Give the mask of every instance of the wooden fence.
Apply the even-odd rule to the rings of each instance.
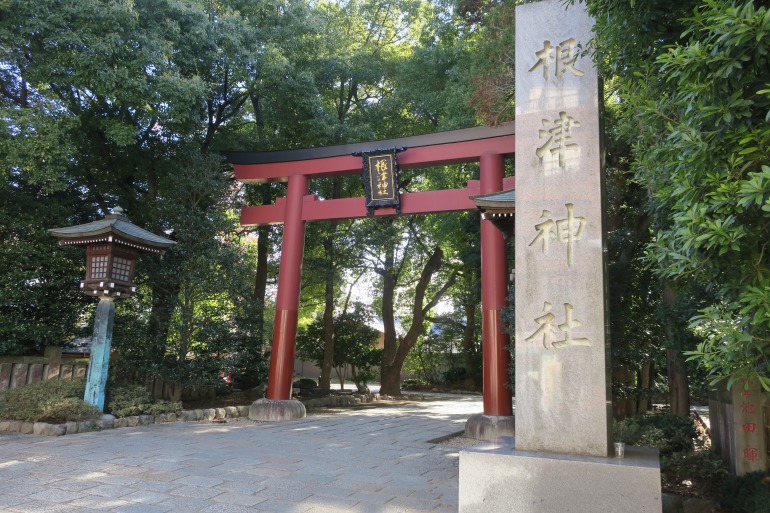
[[[8,356],[0,357],[0,392],[47,379],[66,380],[86,376],[89,362],[89,358],[67,358],[62,356],[62,348],[50,346],[45,349],[43,357],[19,356]],[[194,388],[183,387],[177,382],[158,377],[146,379],[145,384],[154,398],[172,400],[202,400],[211,399],[217,394],[214,386]]]
[[[15,388],[39,381],[51,379],[62,380],[68,380],[86,375],[88,364],[88,359],[80,358],[62,358],[62,349],[58,347],[46,347],[43,357],[34,357],[24,356],[14,357],[10,356],[0,357],[0,392],[10,388]]]

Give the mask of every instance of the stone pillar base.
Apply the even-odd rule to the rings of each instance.
[[[489,443],[461,452],[459,466],[459,513],[554,513],[577,512],[606,513],[658,513],[662,510],[659,457],[656,449],[626,446],[624,458],[584,456],[514,450],[514,438],[506,437],[494,443]]]
[[[302,402],[295,400],[282,400],[260,399],[253,403],[249,408],[249,418],[252,420],[274,422],[299,419],[306,417],[306,409]]]
[[[515,436],[515,416],[495,416],[483,414],[476,414],[469,417],[465,424],[465,437],[481,440],[493,440],[505,436]]]

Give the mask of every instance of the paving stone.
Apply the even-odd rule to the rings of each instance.
[[[220,490],[204,487],[183,485],[172,490],[168,494],[181,497],[204,499],[206,499],[213,497],[222,493],[222,491]]]
[[[215,478],[205,477],[195,475],[191,475],[178,479],[173,482],[184,485],[188,485],[211,488],[218,485],[223,483],[223,479],[219,478]]]
[[[306,513],[309,508],[302,505],[302,504],[276,499],[269,499],[262,502],[253,507],[255,511],[282,513]]]
[[[224,493],[212,498],[212,500],[219,503],[243,506],[253,506],[264,500],[252,494],[248,494],[230,492]]]
[[[111,510],[118,507],[130,504],[130,502],[117,498],[93,496],[84,496],[70,502],[71,505],[79,508],[97,510]]]
[[[167,495],[150,491],[143,490],[141,491],[135,491],[122,496],[121,499],[144,504],[156,504],[162,502],[168,498]]]
[[[46,490],[40,491],[29,496],[32,500],[42,500],[57,503],[67,502],[78,498],[82,495],[77,492],[55,489],[48,489]]]
[[[426,440],[458,432],[469,415],[480,410],[480,397],[471,402],[431,403],[388,409],[368,410],[313,417],[285,423],[229,422],[224,426],[201,423],[172,423],[63,436],[44,440],[18,435],[3,438],[0,444],[0,501],[0,511],[15,512],[22,506],[31,511],[185,512],[239,513],[243,512],[336,513],[403,513],[415,511],[456,512],[457,486],[457,451],[438,448]],[[31,496],[70,498],[73,491],[79,498],[59,503],[37,500]],[[427,418],[438,412],[444,418]]]
[[[111,510],[115,513],[166,513],[172,511],[166,506],[155,504],[142,504],[132,503],[126,505],[120,506]]]

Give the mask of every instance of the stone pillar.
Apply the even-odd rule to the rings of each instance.
[[[516,359],[517,449],[600,456],[608,456],[610,444],[611,400],[606,325],[602,163],[600,149],[599,78],[590,57],[580,54],[591,38],[592,20],[580,5],[571,6],[567,11],[560,0],[549,0],[517,7],[516,48]]]
[[[645,513],[662,511],[658,450],[628,447],[623,458],[609,458],[611,410],[605,279],[598,75],[590,58],[581,54],[591,38],[592,20],[579,2],[565,6],[563,0],[548,0],[516,6],[516,213],[515,217],[516,277],[516,438],[500,438],[492,444],[460,452],[459,513],[562,513],[566,511]]]
[[[303,175],[292,175],[289,179],[284,218],[284,227],[276,303],[276,313],[273,332],[272,348],[267,395],[267,399],[276,400],[291,400],[294,362],[296,349],[296,338],[305,232],[305,223],[302,219],[302,203],[308,189],[308,178]]]
[[[101,297],[97,305],[94,324],[94,328],[90,353],[90,359],[88,368],[84,401],[97,407],[100,411],[104,412],[105,391],[108,374],[110,353],[115,311],[114,299],[109,297]]]

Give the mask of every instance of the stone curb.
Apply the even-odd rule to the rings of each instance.
[[[0,420],[0,432],[17,432],[23,434],[33,434],[47,436],[58,436],[119,428],[174,422],[213,421],[238,418],[248,418],[250,405],[206,409],[182,410],[180,414],[171,413],[154,416],[150,415],[143,415],[118,418],[108,414],[102,415],[99,419],[53,424],[42,422],[29,422],[14,420]],[[331,396],[320,398],[302,400],[308,409],[313,409],[331,406],[350,406],[369,403],[391,398],[377,394],[355,394],[342,396]]]

